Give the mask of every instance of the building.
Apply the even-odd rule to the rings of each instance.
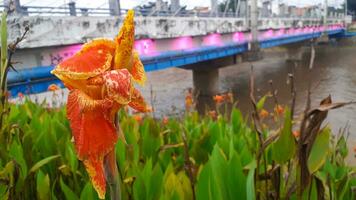
[[[148,2],[147,4],[138,6],[134,8],[136,12],[144,16],[153,15],[163,15],[161,16],[175,14],[186,12],[186,6],[181,6],[180,4],[180,0],[171,0],[170,3],[170,4],[166,1],[161,0],[157,0],[154,2]]]
[[[260,12],[262,17],[270,17],[272,14],[272,4],[270,0],[265,0],[262,3],[262,7],[261,12]]]
[[[288,17],[289,15],[288,5],[283,3],[281,5],[280,3],[278,7],[279,11],[279,16],[282,17]]]

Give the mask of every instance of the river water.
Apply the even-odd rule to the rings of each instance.
[[[308,70],[310,53],[306,52],[305,59],[296,66],[295,64],[286,62],[286,53],[282,50],[277,48],[265,52],[265,58],[260,61],[252,63],[254,67],[256,90],[257,88],[256,96],[262,96],[270,91],[269,81],[272,80],[274,87],[278,92],[277,96],[279,104],[290,104],[291,100],[290,86],[288,83],[288,74],[294,72],[295,80],[295,84],[297,92],[296,117],[304,110],[308,85],[308,77],[311,77],[312,91],[312,107],[318,106],[320,100],[326,97],[330,94],[334,102],[356,101],[356,45],[343,46],[335,44],[324,46],[317,46],[316,50],[314,67],[311,72]],[[150,103],[152,103],[158,116],[178,114],[184,109],[184,100],[187,89],[192,87],[192,72],[184,69],[173,68],[171,69],[149,73],[148,78],[149,82],[144,90],[144,94]],[[220,69],[220,88],[221,92],[228,91],[232,91],[238,101],[237,107],[242,110],[243,114],[248,115],[252,108],[249,98],[249,82],[251,63],[242,63],[235,65],[226,67]],[[348,124],[350,133],[349,145],[351,149],[356,143],[356,105],[351,105],[346,107],[330,111],[326,123],[329,123],[333,131],[337,132]],[[271,97],[266,104],[267,110],[272,111],[274,102]]]

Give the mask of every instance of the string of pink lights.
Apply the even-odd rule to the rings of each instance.
[[[200,37],[197,40],[196,37],[186,36],[175,38],[170,41],[170,50],[174,51],[181,50],[188,50],[200,47],[201,46],[221,46],[227,43],[232,43],[230,42],[239,43],[249,42],[252,38],[251,32],[236,32],[232,34],[226,34],[212,33],[202,37]],[[327,30],[334,30],[339,29],[345,26],[342,24],[333,24],[335,25],[323,26],[304,27],[298,28],[291,28],[281,29],[275,30],[271,29],[260,31],[259,36],[259,40],[263,40],[287,36],[317,32],[323,32]],[[140,39],[135,41],[135,49],[142,55],[152,56],[160,52],[157,47],[157,42],[153,39]]]

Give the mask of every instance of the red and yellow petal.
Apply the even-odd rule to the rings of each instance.
[[[115,47],[113,41],[102,39],[94,40],[84,45],[81,50],[72,57],[60,63],[52,72],[55,75],[59,78],[64,82],[68,82],[67,78],[68,79],[73,80],[81,80],[96,76],[110,69],[113,58],[114,50]],[[70,85],[70,83],[66,83]]]
[[[118,69],[125,68],[129,69],[130,66],[132,61],[132,52],[133,48],[135,31],[134,22],[134,12],[133,10],[129,10],[125,19],[122,27],[117,37],[115,38],[116,48],[114,60],[114,69]]]
[[[103,162],[104,162],[102,157],[98,159],[94,158],[93,159],[89,158],[89,159],[83,161],[85,167],[89,175],[94,188],[97,192],[100,199],[105,199],[106,187],[106,182],[104,169]]]
[[[137,111],[142,112],[149,112],[149,110],[150,110],[145,101],[142,95],[139,90],[135,89],[132,90],[131,102],[128,104],[129,106]]]
[[[127,105],[131,100],[131,92],[133,88],[132,80],[132,76],[131,75],[127,69],[121,69],[117,70],[114,70],[107,72],[103,74],[103,78],[104,78],[107,91],[107,95],[109,99],[115,100],[118,104],[125,105]]]
[[[132,64],[131,71],[130,70],[132,76],[135,81],[141,85],[144,85],[146,81],[147,78],[145,72],[144,66],[139,57],[139,56],[138,52],[134,51],[133,54],[133,60]]]
[[[112,114],[112,108],[115,107],[110,100],[94,100],[79,90],[72,90],[68,96],[67,111],[67,116],[70,122],[76,150],[79,159],[83,161],[91,178],[93,184],[100,197],[105,197],[105,175],[103,165],[103,159],[109,152],[113,150],[118,138],[111,114]]]

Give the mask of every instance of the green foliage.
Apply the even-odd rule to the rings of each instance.
[[[321,133],[317,135],[315,142],[311,150],[310,157],[309,155],[308,162],[308,168],[310,173],[313,173],[320,169],[325,162],[327,157],[327,155],[329,152],[329,148],[330,134],[331,132],[329,128],[324,128],[321,132]]]
[[[272,150],[272,156],[275,161],[280,164],[284,164],[294,156],[296,148],[295,138],[292,134],[292,124],[291,113],[289,109],[288,108],[285,112],[284,125],[279,137],[275,142],[273,145]]]
[[[146,115],[140,123],[134,118],[121,112],[120,117],[121,126],[126,139],[126,143],[120,140],[116,146],[117,158],[120,174],[120,182],[123,199],[193,200],[193,194],[197,200],[220,199],[251,199],[262,198],[266,189],[265,181],[256,177],[265,175],[265,162],[261,159],[257,161],[257,154],[260,148],[256,134],[243,118],[239,110],[233,109],[229,118],[219,115],[216,120],[209,117],[200,117],[195,113],[189,113],[181,119],[170,119],[168,124]],[[51,109],[26,101],[21,105],[12,105],[1,134],[10,136],[0,145],[0,194],[3,199],[32,199],[36,197],[40,199],[99,199],[81,162],[77,160],[68,121],[66,117],[65,109]],[[330,196],[334,199],[353,199],[355,194],[351,188],[356,186],[356,179],[351,176],[354,172],[352,168],[346,166],[344,160],[347,154],[346,141],[344,135],[334,141],[330,136],[330,129],[324,128],[317,136],[308,160],[308,168],[313,174],[310,188],[302,194],[313,197],[318,194],[318,186],[323,186],[325,198]],[[262,158],[266,159],[266,170],[270,172],[273,167],[278,166],[281,174],[280,185],[281,197],[285,197],[289,189],[295,184],[297,164],[296,151],[296,140],[291,133],[292,124],[290,111],[286,108],[284,122],[279,132],[279,136],[269,144],[262,154]],[[267,189],[272,194],[276,190],[272,182],[268,181]],[[266,138],[271,136],[267,128],[264,132]],[[291,171],[288,184],[284,177]],[[187,147],[184,145],[183,134],[185,134]]]

